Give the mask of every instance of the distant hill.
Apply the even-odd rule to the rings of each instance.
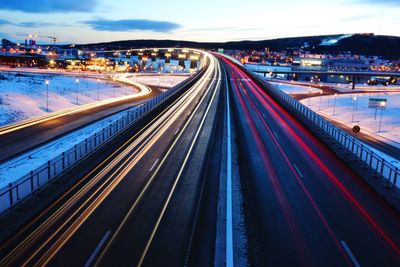
[[[210,49],[216,49],[221,48],[228,49],[249,50],[253,49],[257,50],[261,50],[268,46],[272,50],[277,51],[287,49],[297,49],[302,48],[305,50],[317,53],[330,53],[349,52],[362,55],[375,55],[393,59],[400,59],[400,37],[388,36],[378,36],[371,34],[359,34],[349,35],[340,34],[336,35],[313,36],[285,38],[256,41],[240,41],[220,43],[216,42],[197,42],[173,40],[132,40],[118,41],[103,43],[76,45],[80,48],[95,48],[118,49],[158,47],[184,47]]]

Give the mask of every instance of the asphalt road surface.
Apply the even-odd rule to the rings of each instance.
[[[224,220],[225,262],[227,266],[237,265],[234,251],[237,231],[232,219],[238,213],[232,207],[232,170],[238,168],[243,189],[243,207],[249,244],[248,250],[249,262],[255,266],[400,266],[400,214],[390,206],[343,162],[267,94],[267,88],[259,87],[246,72],[225,58],[210,56],[210,63],[203,75],[178,98],[120,146],[83,178],[86,182],[68,191],[0,246],[0,266],[205,266],[213,264],[218,190],[220,185],[217,179],[226,175],[226,193],[223,199],[226,212]],[[232,142],[238,149],[239,155],[233,155]],[[238,166],[232,167],[233,162],[232,158],[237,158]]]
[[[242,70],[226,59],[221,58],[230,78],[231,99],[235,112],[235,120],[239,129],[242,164],[247,172],[242,178],[251,192],[247,196],[247,209],[255,209],[256,217],[252,230],[257,235],[258,244],[253,244],[258,252],[258,262],[267,266],[400,266],[400,214],[386,203],[324,145],[280,106]]]
[[[202,197],[202,186],[208,159],[208,152],[215,123],[220,94],[221,70],[216,60],[212,59],[202,78],[142,129],[84,178],[87,182],[83,186],[65,194],[50,207],[42,212],[29,224],[20,230],[1,246],[1,266],[135,266],[179,266],[184,264],[190,251],[193,229],[196,224],[199,202]]]

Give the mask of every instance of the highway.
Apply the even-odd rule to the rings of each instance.
[[[268,88],[257,84],[246,71],[223,56],[205,53],[209,63],[193,82],[182,88],[181,94],[153,117],[137,126],[137,130],[125,133],[130,137],[117,146],[111,146],[102,151],[104,158],[49,206],[39,213],[0,245],[0,266],[211,266],[215,265],[242,266],[241,253],[252,266],[400,266],[400,214],[386,202],[355,173],[268,94]],[[238,221],[239,209],[243,209],[245,233],[239,231]],[[244,233],[248,241],[247,252],[237,252]],[[243,204],[238,208],[237,194],[242,196]]]
[[[216,59],[210,57],[210,63],[202,78],[189,88],[175,101],[113,152],[93,170],[82,179],[83,182],[71,188],[49,207],[43,211],[27,225],[21,229],[2,245],[0,266],[120,266],[127,265],[148,266],[161,265],[168,260],[170,266],[183,265],[189,255],[199,201],[202,197],[202,186],[208,159],[208,151],[211,144],[221,89],[221,69]]]
[[[221,56],[220,60],[228,71],[231,105],[234,109],[234,120],[237,125],[239,137],[241,178],[243,184],[247,210],[247,229],[254,238],[250,239],[250,260],[259,266],[400,266],[400,214],[385,202],[323,144],[268,95],[267,90],[257,85],[246,72]]]

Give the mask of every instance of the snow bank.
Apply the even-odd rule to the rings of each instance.
[[[314,97],[310,99],[305,99],[301,101],[304,105],[308,106],[313,110],[327,117],[347,125],[351,127],[356,124],[360,126],[363,132],[375,136],[373,137],[380,136],[387,139],[392,140],[392,145],[395,141],[400,148],[400,93],[385,93],[372,94],[368,93],[360,93],[337,95],[335,105],[335,96],[330,96]],[[381,129],[379,132],[379,127],[381,112],[382,111],[368,108],[368,104],[369,98],[384,98],[388,100],[386,110],[383,109]],[[333,110],[335,106],[335,115],[333,115]]]
[[[274,87],[275,86],[282,91],[283,91],[288,94],[308,94],[310,91],[311,89],[311,93],[317,93],[321,92],[321,90],[313,87],[307,86],[295,85],[290,84],[273,82]]]
[[[98,101],[98,99],[102,100],[137,93],[136,89],[130,86],[121,85],[107,80],[98,80],[81,77],[78,78],[71,76],[29,73],[18,73],[0,72],[0,126],[2,126],[20,121],[26,119],[45,115],[54,112]],[[47,93],[46,80],[49,81],[48,90],[48,111],[47,108]]]

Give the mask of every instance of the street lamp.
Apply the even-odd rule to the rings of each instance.
[[[386,107],[386,102],[381,102],[380,104],[381,110],[381,114],[380,119],[378,132],[381,132],[381,128],[383,115],[383,111]]]
[[[354,97],[353,100],[353,109],[351,123],[355,122],[354,121],[355,110],[356,110],[357,97]]]
[[[98,91],[97,89],[98,97],[98,102],[100,100],[99,97],[99,85],[100,79],[97,79],[97,87]]]
[[[46,87],[46,100],[47,98],[46,103],[46,111],[49,111],[49,107],[48,109],[49,103],[49,89],[48,91],[49,84],[49,80],[47,80],[45,81]]]
[[[79,104],[79,79],[77,79],[75,80],[76,84],[76,102],[78,106]]]
[[[334,100],[333,113],[333,117],[335,115],[336,101],[337,97],[337,93],[335,93],[334,96],[335,96]]]

